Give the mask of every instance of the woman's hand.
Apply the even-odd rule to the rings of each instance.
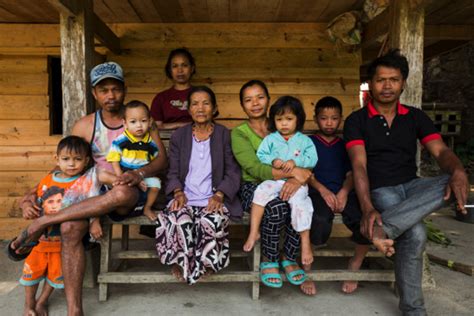
[[[282,188],[280,192],[280,198],[284,201],[286,201],[290,199],[302,185],[300,182],[293,178],[289,178],[285,183]]]
[[[207,207],[206,206],[206,211],[211,212],[218,212],[222,214],[224,203],[223,205],[224,199],[224,195],[222,192],[218,191],[209,199],[209,201]]]
[[[183,208],[186,204],[188,200],[185,194],[182,190],[181,190],[174,192],[174,199],[170,207],[170,210],[173,211],[177,211]]]
[[[293,178],[295,179],[302,185],[306,184],[309,180],[313,172],[307,169],[299,168],[293,168],[293,169],[291,173]]]

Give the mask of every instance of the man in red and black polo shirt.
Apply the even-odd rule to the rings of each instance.
[[[422,257],[426,241],[426,234],[422,219],[432,212],[440,208],[453,193],[460,208],[464,213],[469,183],[462,164],[452,151],[446,146],[431,120],[423,111],[414,107],[400,104],[399,99],[404,87],[409,71],[407,59],[394,49],[386,55],[378,58],[372,62],[368,69],[369,83],[372,99],[367,106],[353,113],[347,118],[344,128],[344,137],[353,168],[355,187],[362,211],[361,232],[374,243],[377,248],[389,256],[395,253],[395,274],[400,297],[400,308],[404,315],[426,315],[421,285],[423,264]],[[417,140],[430,152],[446,175],[430,178],[418,178],[416,160]]]

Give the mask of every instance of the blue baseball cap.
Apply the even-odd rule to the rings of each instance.
[[[112,78],[121,81],[123,84],[124,80],[123,71],[120,65],[114,62],[106,62],[96,66],[92,69],[90,74],[92,87],[94,87],[101,81],[108,78]]]

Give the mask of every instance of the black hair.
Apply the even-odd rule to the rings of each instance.
[[[284,114],[286,112],[290,112],[294,114],[297,118],[296,131],[301,131],[303,130],[306,117],[302,102],[298,99],[294,97],[290,96],[283,96],[278,98],[274,104],[270,107],[269,118],[269,131],[273,132],[277,131],[275,120],[275,116]]]
[[[404,80],[408,79],[409,71],[409,67],[407,58],[401,54],[399,49],[392,49],[386,54],[377,58],[370,63],[367,70],[369,80],[372,80],[376,72],[377,67],[382,66],[390,68],[398,69],[401,73]]]
[[[264,91],[268,99],[269,98],[270,98],[269,94],[268,89],[264,82],[260,80],[251,80],[247,82],[241,87],[239,94],[240,103],[242,106],[243,102],[243,95],[244,91],[248,88],[256,85],[262,88]]]
[[[206,86],[193,86],[190,91],[187,98],[188,105],[188,109],[190,107],[191,103],[191,98],[194,93],[200,92],[204,92],[208,94],[211,100],[211,103],[214,111],[213,118],[218,117],[219,113],[217,109],[217,103],[215,94],[212,90],[212,89]]]
[[[336,98],[331,96],[327,96],[322,98],[316,103],[314,111],[314,115],[316,116],[324,109],[335,109],[339,111],[340,115],[342,115],[342,105],[340,101]]]
[[[89,158],[91,162],[92,160],[92,155],[91,148],[90,144],[81,137],[72,135],[73,136],[68,136],[64,138],[58,143],[57,150],[57,155],[59,155],[62,150],[65,149],[69,152],[75,152]]]
[[[137,100],[133,100],[129,102],[122,108],[122,110],[123,118],[126,119],[126,113],[128,109],[130,109],[142,107],[145,111],[149,119],[151,115],[148,107],[144,102]]]
[[[59,194],[64,195],[65,191],[64,189],[57,186],[51,186],[45,191],[41,197],[41,201],[43,202],[47,200],[48,198],[57,194]]]
[[[185,48],[183,47],[184,48],[179,48],[172,50],[169,54],[166,65],[165,66],[165,72],[166,76],[170,79],[173,79],[171,70],[172,66],[172,59],[177,56],[184,56],[189,62],[191,67],[193,67],[193,70],[191,74],[191,77],[195,74],[196,70],[195,64],[195,60],[191,53]]]

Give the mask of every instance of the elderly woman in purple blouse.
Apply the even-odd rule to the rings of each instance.
[[[177,278],[190,284],[195,283],[203,275],[219,271],[229,264],[229,251],[228,230],[229,218],[241,218],[242,208],[237,196],[240,183],[240,169],[232,154],[229,131],[223,126],[213,122],[213,118],[217,111],[216,97],[212,90],[204,86],[192,88],[188,97],[188,110],[193,120],[192,124],[186,125],[176,130],[170,138],[169,157],[170,165],[165,193],[172,198],[165,210],[158,215],[158,227],[156,231],[156,248],[162,264],[173,265],[172,272]]]

